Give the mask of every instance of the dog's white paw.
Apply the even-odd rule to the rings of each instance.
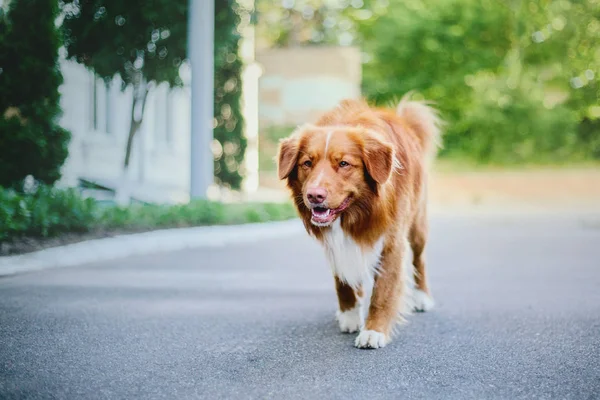
[[[360,332],[355,341],[355,347],[365,349],[372,349],[383,348],[387,344],[387,340],[386,335],[380,332],[372,330],[365,330]]]
[[[417,312],[425,312],[430,310],[434,307],[435,303],[433,299],[430,295],[423,291],[419,289],[415,289],[413,292],[413,296],[412,300],[413,310]]]
[[[342,312],[338,310],[336,316],[339,326],[341,332],[346,333],[353,333],[359,331],[362,325],[362,318],[361,313],[360,306]]]

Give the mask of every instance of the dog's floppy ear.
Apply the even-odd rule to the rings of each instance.
[[[382,138],[377,134],[373,132],[367,132],[364,139],[363,150],[363,161],[369,175],[379,184],[385,183],[389,178],[393,168],[394,151],[393,146]]]
[[[295,167],[297,162],[299,151],[299,142],[297,135],[293,135],[287,138],[280,141],[278,153],[278,175],[280,180],[287,178],[291,174]]]

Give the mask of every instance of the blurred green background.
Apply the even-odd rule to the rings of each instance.
[[[258,36],[266,46],[286,47],[316,45],[355,45],[361,49],[363,61],[363,94],[375,104],[390,105],[412,89],[418,97],[434,101],[447,123],[441,157],[470,161],[479,164],[517,165],[528,164],[555,164],[600,160],[600,87],[598,83],[600,60],[600,0],[575,1],[521,0],[500,1],[484,0],[440,0],[410,1],[378,0],[257,0]],[[270,149],[269,140],[279,135],[271,129],[261,140]],[[281,127],[280,136],[289,132],[289,127]]]

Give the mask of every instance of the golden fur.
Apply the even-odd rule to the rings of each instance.
[[[362,330],[381,332],[388,342],[402,305],[404,281],[402,268],[406,241],[410,243],[414,256],[413,262],[416,288],[429,295],[425,267],[424,250],[427,238],[426,186],[429,160],[433,158],[439,139],[439,120],[434,109],[425,104],[404,98],[395,110],[371,107],[363,100],[345,100],[332,110],[326,113],[313,125],[303,125],[281,142],[278,157],[279,179],[286,179],[298,212],[309,234],[321,241],[332,225],[320,225],[315,222],[315,204],[308,201],[307,192],[316,187],[327,193],[326,207],[317,209],[329,209],[334,219],[340,219],[342,232],[366,251],[374,248],[377,242],[384,239],[378,272],[374,277],[374,285],[367,317]],[[347,285],[341,277],[335,276],[340,312],[352,309],[362,296],[362,287]]]

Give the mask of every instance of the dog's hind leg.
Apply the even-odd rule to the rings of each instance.
[[[423,205],[418,212],[409,231],[409,240],[413,255],[415,289],[413,292],[413,307],[414,311],[422,312],[430,310],[435,305],[428,285],[426,269],[425,250],[428,233],[427,217],[425,205]]]

